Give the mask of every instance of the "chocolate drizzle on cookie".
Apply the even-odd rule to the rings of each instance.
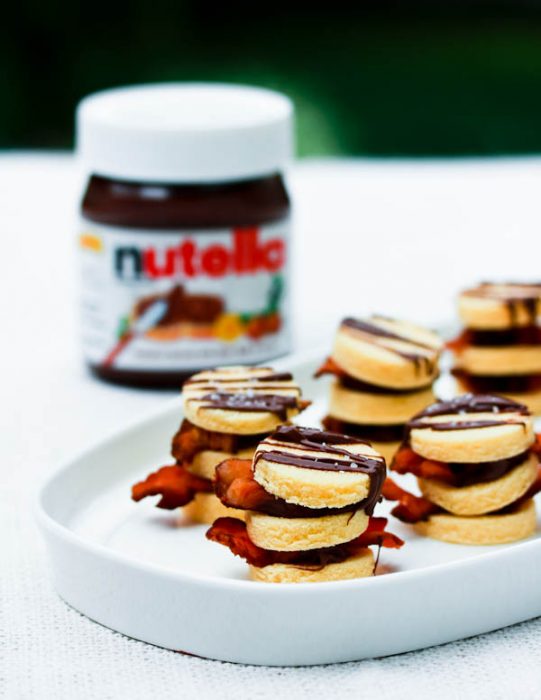
[[[468,393],[454,398],[450,400],[437,402],[429,406],[411,419],[405,427],[408,436],[412,429],[427,428],[437,431],[463,430],[497,426],[509,424],[503,416],[499,418],[500,414],[512,413],[526,416],[530,415],[528,408],[522,404],[500,396]],[[486,418],[466,420],[452,420],[453,415],[477,414],[475,413],[493,414],[495,418]],[[439,416],[449,416],[450,420],[436,422],[428,419]]]
[[[536,283],[524,284],[511,282],[498,284],[487,282],[482,282],[478,287],[464,291],[461,295],[470,297],[490,299],[500,302],[505,305],[509,315],[510,322],[513,327],[518,323],[521,310],[524,312],[528,320],[529,325],[535,325],[541,302],[541,283]]]
[[[293,382],[293,378],[290,372],[276,373],[270,368],[236,368],[211,371],[196,375],[184,385],[185,401],[200,403],[199,409],[215,410],[217,409],[244,412],[267,412],[275,414],[280,420],[288,420],[288,410],[303,409],[307,404],[301,400],[301,388]]]
[[[295,426],[281,426],[268,438],[259,445],[254,458],[254,468],[260,459],[270,462],[307,469],[348,472],[361,472],[370,476],[369,493],[364,502],[364,510],[370,514],[379,499],[386,473],[384,457],[353,453],[348,447],[356,445],[369,445],[366,441],[358,438],[320,430]],[[302,454],[291,452],[290,448],[302,450]]]
[[[296,396],[291,396],[276,394],[262,394],[245,392],[241,393],[213,392],[200,397],[187,400],[196,400],[202,402],[201,408],[208,409],[215,409],[230,410],[244,412],[267,412],[272,413],[282,420],[287,420],[287,409],[296,409],[298,406],[298,400]]]
[[[201,385],[208,385],[213,388],[218,385],[250,382],[259,383],[263,382],[266,384],[270,382],[286,382],[293,381],[293,375],[288,372],[272,372],[271,368],[257,368],[261,370],[268,370],[269,374],[257,375],[250,375],[228,378],[222,377],[218,378],[204,377],[192,377],[185,382],[185,386],[197,385],[197,389]]]
[[[373,317],[373,322],[347,317],[342,321],[341,326],[355,330],[367,335],[400,342],[430,352],[432,356],[427,356],[425,353],[405,350],[390,346],[386,344],[382,344],[383,348],[413,363],[417,374],[421,373],[422,369],[426,374],[432,374],[435,369],[437,361],[437,350],[432,346],[406,336],[401,335],[377,324],[378,318],[385,321],[393,321],[384,317]]]

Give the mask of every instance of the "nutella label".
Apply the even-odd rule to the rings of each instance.
[[[107,226],[84,220],[78,241],[82,276],[81,293],[83,345],[85,357],[92,364],[127,370],[174,371],[191,370],[219,364],[247,364],[260,362],[287,352],[289,348],[288,269],[289,248],[288,243],[289,221],[285,220],[264,226],[213,230],[149,231]]]

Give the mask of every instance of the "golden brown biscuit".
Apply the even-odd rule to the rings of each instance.
[[[493,512],[501,509],[518,500],[528,489],[536,479],[539,459],[536,455],[530,454],[523,462],[500,478],[490,481],[477,483],[462,487],[455,487],[435,479],[418,479],[419,486],[423,496],[452,514],[468,516],[478,515]]]
[[[256,367],[225,367],[194,374],[184,385],[183,391],[184,416],[193,424],[206,430],[243,435],[271,432],[279,425],[293,418],[303,407],[300,389],[289,373],[277,373],[272,368]]]
[[[333,581],[367,577],[373,575],[375,563],[372,551],[367,548],[355,556],[338,563],[329,564],[323,567],[304,567],[285,564],[275,564],[260,568],[250,565],[250,578],[254,581],[273,583],[300,583]]]
[[[354,504],[368,497],[372,482],[370,472],[377,467],[379,472],[384,473],[385,463],[382,457],[365,441],[316,430],[282,427],[273,435],[261,442],[256,450],[253,463],[254,479],[269,493],[288,502],[312,508],[339,508]],[[299,432],[299,440],[288,438],[289,433],[294,436]],[[316,442],[309,440],[312,433]]]
[[[487,375],[496,376],[534,374],[541,373],[541,345],[524,345],[519,344],[499,347],[492,347],[486,346],[482,347],[469,345],[456,356],[456,367],[474,375]]]
[[[472,545],[492,545],[503,544],[520,540],[530,536],[536,531],[536,513],[533,499],[529,499],[514,509],[504,514],[487,515],[468,517],[441,513],[430,516],[427,520],[415,524],[415,529],[419,534],[449,543]]]
[[[541,284],[501,284],[483,283],[477,287],[463,291],[460,295],[458,303],[460,317],[466,327],[478,330],[494,330],[533,325],[540,314],[541,308]]]
[[[354,390],[344,386],[336,379],[331,386],[329,414],[338,419],[347,422],[368,425],[389,425],[405,423],[413,416],[435,400],[434,394],[431,387],[417,391],[392,394],[380,394]]]
[[[212,524],[218,517],[235,517],[244,520],[246,516],[246,511],[229,508],[222,504],[218,498],[213,494],[207,493],[197,493],[192,501],[182,509],[183,514],[192,522],[204,524]]]
[[[343,321],[338,330],[332,353],[333,360],[350,376],[366,383],[399,389],[418,388],[429,385],[438,375],[438,361],[442,346],[442,341],[436,334],[410,323],[375,316],[366,321],[348,318]]]
[[[246,516],[247,531],[252,542],[264,549],[278,551],[301,551],[333,546],[347,542],[357,537],[367,529],[369,517],[364,511],[360,510],[354,512],[349,512],[310,518],[293,518],[277,517],[249,511]]]
[[[449,401],[433,404],[409,421],[407,428],[411,448],[419,455],[428,459],[445,462],[457,462],[466,463],[492,461],[503,459],[525,452],[533,443],[535,439],[532,419],[525,406],[497,396],[465,394]]]

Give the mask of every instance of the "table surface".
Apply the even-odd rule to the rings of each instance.
[[[60,602],[52,590],[47,560],[31,517],[30,504],[38,482],[63,458],[144,414],[172,394],[107,386],[92,379],[81,365],[77,332],[75,240],[77,202],[81,189],[81,176],[70,155],[29,153],[0,155],[0,224],[3,246],[0,302],[4,327],[0,457],[0,546],[4,554],[0,577],[0,697],[13,698],[109,698],[182,697],[189,698],[270,697],[283,692],[287,697],[312,698],[340,696],[395,698],[402,697],[480,698],[539,697],[541,693],[541,620],[534,621],[470,640],[392,658],[318,668],[272,669],[236,666],[187,657],[132,641],[94,624]],[[305,161],[294,168],[289,178],[295,205],[294,315],[297,351],[329,345],[337,320],[345,314],[379,312],[439,326],[453,320],[456,290],[482,279],[539,280],[539,190],[541,183],[541,158],[413,162],[350,160]]]

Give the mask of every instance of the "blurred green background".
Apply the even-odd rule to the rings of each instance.
[[[492,2],[457,0],[453,2],[399,2],[317,3],[216,3],[181,0],[174,4],[161,0],[101,3],[29,2],[4,7],[0,33],[0,148],[61,148],[73,145],[73,110],[83,95],[107,87],[140,82],[182,80],[218,80],[256,84],[283,90],[294,99],[298,113],[299,154],[352,154],[386,156],[436,156],[541,152],[541,1]]]

